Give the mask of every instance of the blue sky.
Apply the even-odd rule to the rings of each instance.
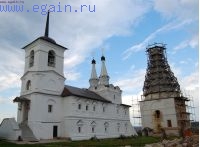
[[[199,17],[198,13],[199,5],[198,0],[95,0],[62,0],[58,1],[54,0],[50,2],[46,0],[37,0],[30,2],[23,0],[24,12],[0,12],[0,93],[0,119],[7,117],[16,117],[17,104],[12,104],[12,99],[20,95],[20,78],[23,74],[24,66],[24,52],[21,48],[35,39],[43,35],[45,26],[46,16],[41,14],[42,9],[40,6],[45,5],[49,6],[54,4],[57,11],[59,6],[70,5],[79,12],[52,12],[50,18],[50,37],[56,40],[57,43],[69,48],[65,53],[64,72],[67,84],[79,87],[89,87],[88,81],[90,76],[91,68],[91,61],[94,56],[97,62],[96,68],[99,75],[101,65],[100,58],[102,54],[102,48],[104,48],[104,54],[106,57],[106,64],[110,79],[110,83],[120,86],[123,91],[123,102],[130,105],[133,97],[135,103],[136,98],[142,94],[142,90],[147,64],[147,58],[145,50],[146,46],[155,42],[167,44],[167,53],[168,61],[184,92],[193,96],[196,109],[196,119],[198,119],[199,113],[199,57]],[[85,8],[83,12],[78,11],[83,4],[88,5],[95,6],[95,12],[90,12]],[[39,6],[36,12],[31,11],[27,12],[27,10],[33,10],[34,4]],[[131,119],[132,123],[135,120]]]

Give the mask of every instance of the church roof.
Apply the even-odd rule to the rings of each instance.
[[[15,102],[19,102],[26,101],[30,101],[30,100],[24,97],[23,97],[19,96],[21,97],[17,97],[12,101]]]
[[[133,107],[132,106],[124,104],[121,104],[121,106],[129,107]]]
[[[94,100],[100,101],[104,102],[111,103],[111,102],[105,99],[99,95],[94,92],[87,89],[83,89],[67,85],[65,85],[64,89],[61,95],[62,97],[73,96],[81,97]]]
[[[27,45],[22,48],[23,49],[25,49],[27,47],[40,39],[48,42],[60,47],[66,50],[69,49],[65,47],[56,43],[53,39],[49,37],[42,36],[38,38],[33,41]]]

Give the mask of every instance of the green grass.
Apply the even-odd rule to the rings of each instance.
[[[161,138],[149,137],[137,137],[135,138],[117,139],[107,139],[91,141],[92,140],[84,141],[73,141],[59,142],[55,143],[39,144],[25,144],[21,145],[8,142],[4,140],[0,140],[0,147],[113,147],[129,145],[135,147],[141,147],[145,145],[146,144],[154,143],[159,141],[160,139]]]

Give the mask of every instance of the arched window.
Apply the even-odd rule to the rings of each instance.
[[[94,133],[94,125],[92,128],[92,133]]]
[[[97,110],[96,109],[95,104],[93,107],[93,111]]]
[[[95,133],[96,122],[94,120],[91,124],[91,127],[92,133]]]
[[[108,133],[108,130],[109,124],[110,123],[106,122],[105,121],[104,126],[105,133]]]
[[[51,49],[48,53],[48,66],[55,67],[55,52],[52,50]]]
[[[117,131],[120,132],[120,123],[117,123]]]
[[[125,132],[127,132],[128,125],[129,124],[125,123]]]
[[[78,104],[78,108],[80,111],[81,107],[81,104]]]
[[[124,110],[125,116],[127,113],[127,109]]]
[[[116,109],[117,109],[117,114],[119,114],[119,111],[120,107],[118,105]]]
[[[32,67],[34,64],[34,52],[33,49],[30,53],[29,62],[29,67]]]
[[[81,133],[81,126],[78,126],[78,133]]]
[[[103,112],[105,112],[106,111],[106,107],[104,105],[103,107]]]
[[[89,106],[87,104],[86,106],[86,111],[88,111],[89,110]]]
[[[80,120],[77,122],[77,127],[78,133],[81,133],[82,132],[83,122],[84,121]]]
[[[26,90],[30,90],[31,88],[31,81],[29,79],[26,84]]]
[[[157,110],[155,112],[155,118],[158,118],[159,120],[160,116],[160,112],[161,111]]]

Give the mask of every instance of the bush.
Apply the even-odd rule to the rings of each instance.
[[[95,134],[94,136],[89,139],[92,141],[99,141],[99,140],[96,136]]]

